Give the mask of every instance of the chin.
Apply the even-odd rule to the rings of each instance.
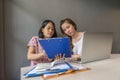
[[[52,38],[52,36],[48,36],[48,38]]]
[[[71,34],[67,35],[70,36],[74,36]]]

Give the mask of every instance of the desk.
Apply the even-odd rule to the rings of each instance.
[[[97,61],[84,64],[81,64],[87,67],[91,68],[92,69],[87,71],[81,72],[80,72],[73,74],[66,75],[57,77],[58,78],[52,78],[48,80],[120,80],[120,54],[112,54],[110,59],[108,59]],[[21,80],[40,80],[40,76],[36,77],[26,78],[23,77],[23,74],[27,72],[28,70],[32,68],[33,67],[22,67],[21,70]]]

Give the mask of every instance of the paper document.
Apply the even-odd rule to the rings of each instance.
[[[80,65],[79,66],[77,65],[72,64],[73,69],[76,70],[83,70],[87,68],[87,67]]]
[[[69,63],[65,63],[61,64],[51,67],[52,66],[48,67],[43,68],[45,67],[39,67],[40,65],[38,67],[38,65],[35,67],[31,69],[31,70],[24,74],[25,77],[29,77],[40,76],[44,74],[51,75],[49,74],[53,75],[53,72],[55,74],[61,72],[65,72],[71,68],[72,67],[67,64]],[[43,63],[43,65],[44,65],[44,64]],[[41,66],[42,66],[42,65],[41,64]],[[47,64],[47,66],[48,66],[48,65]]]
[[[53,67],[51,65],[51,63],[40,63],[36,65],[36,69],[38,70],[41,69],[45,69]],[[48,65],[49,65],[49,66],[48,67]]]
[[[58,75],[63,74],[69,72],[75,71],[78,70],[82,70],[87,69],[87,68],[81,65],[78,66],[78,65],[71,64],[65,61],[62,63],[58,63],[57,61],[56,65],[52,66],[46,65],[45,64],[41,65],[43,64],[39,65],[38,65],[33,68],[23,75],[26,77],[30,77],[41,76],[46,77]],[[41,67],[39,66],[43,66]],[[44,65],[45,67],[43,67]]]

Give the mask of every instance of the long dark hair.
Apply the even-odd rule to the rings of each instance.
[[[44,38],[44,36],[42,31],[43,27],[44,29],[48,23],[52,23],[54,27],[54,33],[52,37],[50,38],[57,37],[57,35],[55,25],[53,21],[51,20],[44,20],[41,27],[40,28],[38,33],[39,37],[40,38]]]

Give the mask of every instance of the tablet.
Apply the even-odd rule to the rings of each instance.
[[[70,42],[70,38],[68,37],[60,37],[58,38],[51,38],[43,39],[39,39],[39,42],[40,44],[43,48],[48,56],[48,58],[56,58],[54,57],[58,54],[63,54],[61,55],[65,54],[65,57],[71,57],[71,51]]]

